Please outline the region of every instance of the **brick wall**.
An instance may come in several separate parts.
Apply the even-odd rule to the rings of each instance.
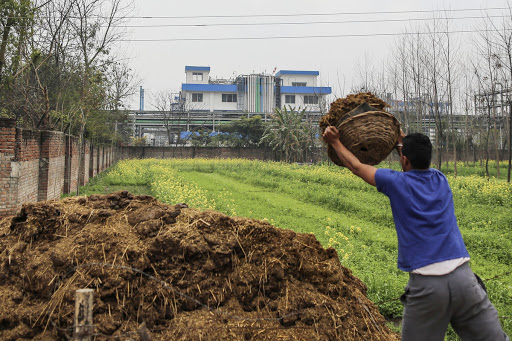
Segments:
[[[78,142],[76,138],[71,136],[65,136],[65,167],[64,184],[63,193],[69,193],[76,192],[79,180],[79,158],[80,156]]]
[[[97,148],[86,142],[80,151],[78,140],[61,132],[30,130],[16,128],[16,120],[0,118],[0,216],[13,215],[19,210],[24,203],[35,202],[44,200],[59,199],[62,194],[77,192],[78,184],[85,185],[91,176],[97,175],[100,157],[102,157],[101,170],[106,169],[113,159],[112,148],[106,148],[109,152],[101,155],[96,153],[102,148]]]
[[[89,174],[89,178],[94,178],[92,177],[96,176],[98,167],[98,147],[95,146],[91,146],[90,149],[90,155]]]
[[[0,215],[12,214],[16,210],[17,184],[18,186],[17,178],[19,175],[19,169],[16,169],[16,164],[13,169],[12,161],[15,157],[16,143],[16,137],[15,120],[0,118],[0,189],[1,193],[0,200]]]
[[[98,149],[98,166],[97,173],[100,173],[104,168],[104,148],[103,146]]]
[[[107,146],[106,149],[106,165],[105,163],[106,168],[110,167],[112,165],[111,161],[112,157],[112,148],[111,146]]]
[[[121,147],[117,152],[119,159],[136,158],[140,159],[147,158],[158,158],[160,159],[167,158],[241,158],[265,160],[274,160],[274,156],[271,149],[257,148],[238,148],[216,147]]]
[[[83,149],[82,158],[79,160],[80,164],[80,171],[79,180],[80,186],[82,186],[88,183],[89,179],[90,159],[91,147],[89,141],[85,141],[83,145]]]
[[[65,135],[61,132],[47,131],[41,131],[41,148],[39,169],[39,190],[38,199],[39,201],[46,200],[59,199],[64,189],[66,149]]]
[[[34,131],[17,128],[17,134],[16,138],[17,142],[17,146],[16,161],[19,165],[20,171],[20,175],[18,179],[18,187],[17,202],[20,203],[38,202],[38,184],[39,176],[40,154],[40,140],[41,136],[39,131]]]

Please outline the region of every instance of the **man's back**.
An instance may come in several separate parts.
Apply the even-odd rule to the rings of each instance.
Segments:
[[[434,263],[461,257],[469,257],[460,233],[454,212],[453,197],[446,177],[436,169],[429,168],[425,170],[410,170],[406,172],[399,172],[387,169],[378,169],[375,175],[375,179],[378,190],[389,197],[398,237],[398,267],[407,272]]]

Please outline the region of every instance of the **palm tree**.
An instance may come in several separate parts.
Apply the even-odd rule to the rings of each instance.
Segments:
[[[265,130],[260,143],[269,145],[277,152],[281,160],[288,162],[304,162],[314,143],[314,134],[311,122],[305,119],[306,109],[296,110],[290,106],[288,110],[285,106],[283,109],[276,108],[272,117]]]

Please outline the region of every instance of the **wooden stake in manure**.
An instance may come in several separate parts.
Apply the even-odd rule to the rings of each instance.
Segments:
[[[81,341],[91,341],[94,329],[93,322],[93,289],[80,289],[75,292],[75,319],[74,340]]]

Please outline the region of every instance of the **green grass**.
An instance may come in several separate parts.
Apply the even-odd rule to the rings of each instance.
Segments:
[[[144,160],[121,162],[111,171],[93,181],[80,192],[85,193],[107,193],[122,188],[138,194],[142,193],[154,195],[171,204],[183,201],[230,214],[257,219],[266,219],[276,226],[304,233],[313,233],[325,247],[334,247],[338,252],[342,264],[349,268],[367,285],[369,298],[377,304],[382,314],[389,318],[399,318],[402,313],[402,306],[398,300],[409,276],[396,268],[397,246],[396,235],[388,199],[345,169],[330,165],[302,166],[269,162],[241,160],[215,160],[195,159],[191,160]],[[473,165],[471,170],[465,172],[471,176],[448,177],[453,189],[456,212],[461,230],[472,258],[471,266],[486,282],[491,300],[497,308],[503,325],[508,334],[512,335],[512,277],[510,270],[512,255],[512,186],[501,180],[492,179],[488,180],[474,175],[476,170]],[[447,335],[447,340],[457,340],[451,330]],[[464,168],[458,165],[459,174],[464,174]],[[393,169],[398,169],[398,164],[392,164]]]
[[[457,162],[457,174],[460,176],[467,176],[474,175],[482,177],[486,177],[485,164],[485,160],[474,162]],[[508,164],[508,160],[504,160],[499,162],[500,168],[500,173],[498,178],[497,164],[495,160],[489,160],[488,166],[489,176],[505,180],[507,179]],[[449,161],[448,165],[445,163],[442,164],[441,170],[447,175],[454,174],[454,163]]]
[[[117,183],[113,183],[112,178],[112,174],[110,174],[113,168],[110,168],[95,177],[90,180],[86,186],[80,187],[78,195],[82,195],[87,196],[95,194],[106,194],[122,190],[126,190],[135,195],[147,194],[151,194],[151,188],[147,183],[143,182],[136,184]],[[67,194],[62,197],[70,196],[77,194]]]

